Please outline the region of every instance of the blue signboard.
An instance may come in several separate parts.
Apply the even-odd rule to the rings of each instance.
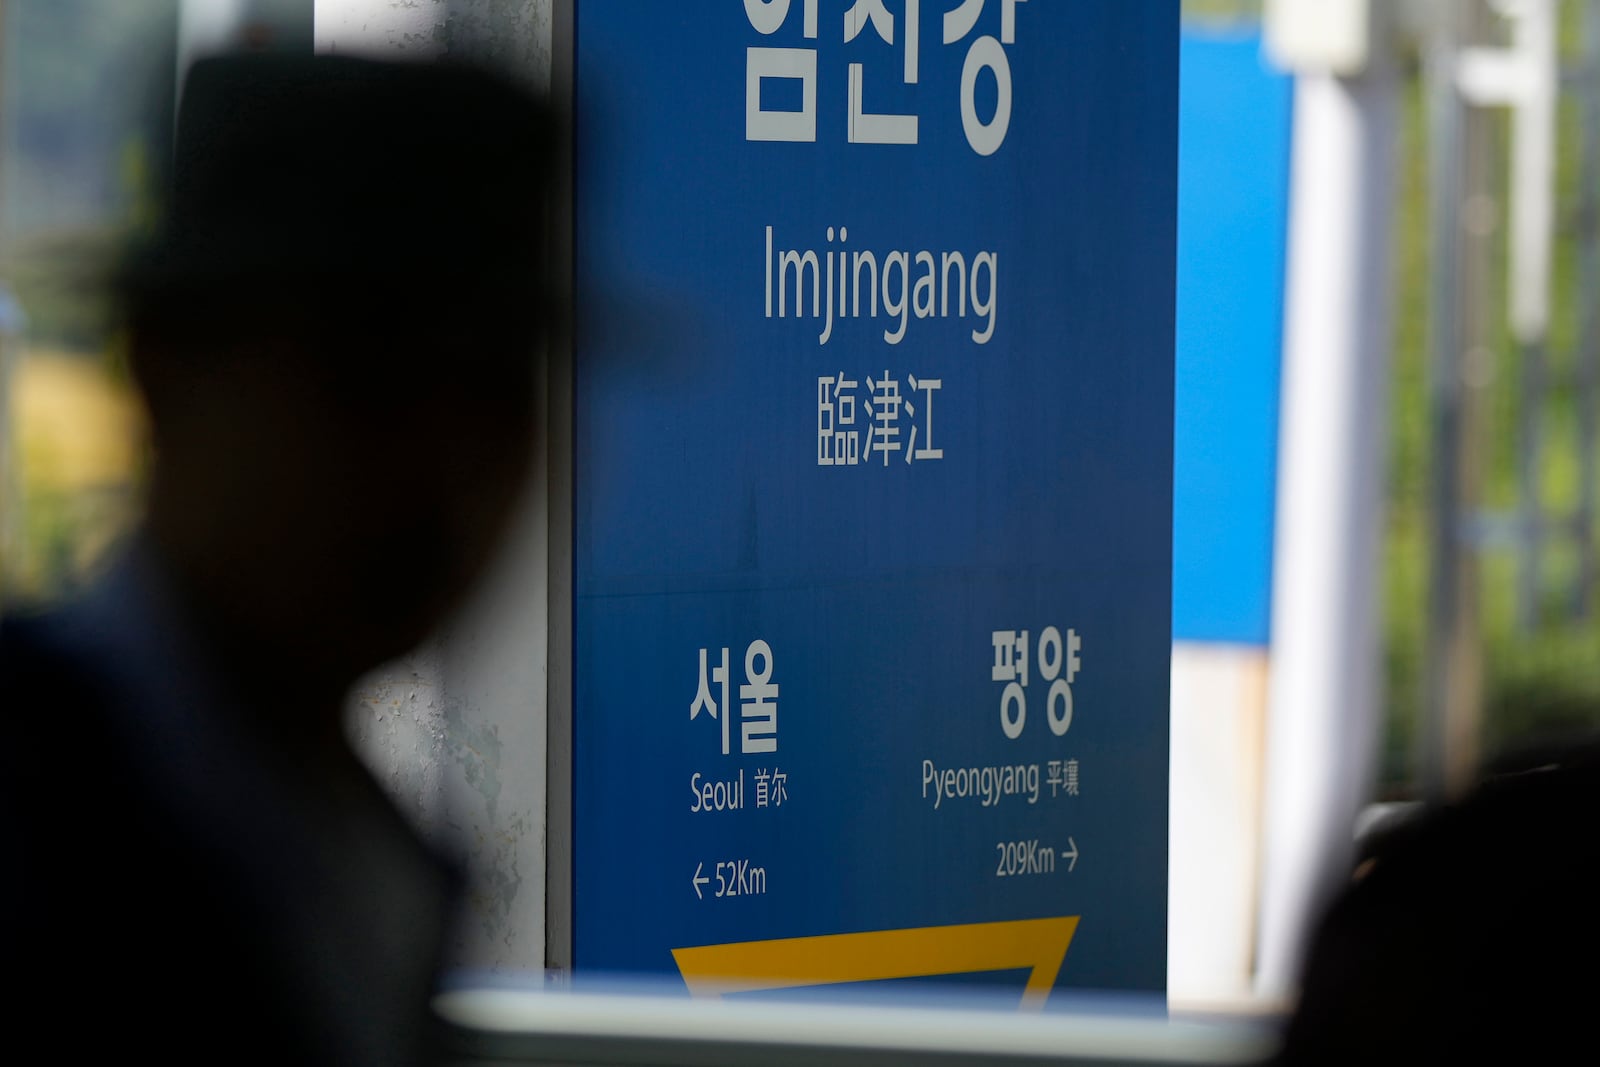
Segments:
[[[950,976],[1003,975],[1038,1004],[1052,988],[1162,990],[1165,980],[1178,4],[1000,0],[748,0],[718,5],[582,0],[576,5],[577,285],[573,960],[580,970],[678,973],[695,992]]]

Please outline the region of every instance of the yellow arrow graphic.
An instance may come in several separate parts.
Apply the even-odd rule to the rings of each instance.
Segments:
[[[676,949],[672,954],[692,995],[714,998],[728,993],[1029,968],[1022,1004],[1025,1009],[1040,1010],[1053,986],[1080,917],[1074,916],[767,940]]]

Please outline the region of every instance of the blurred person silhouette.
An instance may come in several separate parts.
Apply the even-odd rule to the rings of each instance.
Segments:
[[[419,643],[484,571],[534,459],[539,352],[551,322],[544,240],[553,163],[550,115],[542,101],[496,76],[463,67],[265,54],[204,59],[190,70],[178,120],[170,193],[158,231],[129,255],[117,282],[126,315],[131,369],[148,407],[153,452],[144,525],[96,588],[75,603],[0,623],[0,708],[8,729],[0,765],[1,908],[11,1039],[71,1060],[143,1052],[165,1061],[406,1065],[428,1056],[430,998],[458,877],[404,821],[356,758],[341,728],[347,690],[358,676]]]
[[[1391,824],[1360,850],[1353,878],[1328,908],[1310,944],[1298,1003],[1287,1029],[1279,1064],[1581,1063],[1594,1055],[1600,960],[1600,829],[1600,743],[1590,741],[1542,745],[1506,754],[1486,767],[1481,784],[1458,802],[1421,810]]]

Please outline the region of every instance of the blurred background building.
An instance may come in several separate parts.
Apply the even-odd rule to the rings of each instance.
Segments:
[[[1300,929],[1366,826],[1414,801],[1457,794],[1494,759],[1600,728],[1600,534],[1595,520],[1600,473],[1600,0],[1185,1],[1181,108],[1169,986],[1175,1004],[1277,1003],[1291,992]],[[134,520],[145,445],[100,280],[120,239],[148,222],[183,63],[208,47],[313,48],[315,29],[361,5],[299,0],[0,0],[0,605],[70,594]]]

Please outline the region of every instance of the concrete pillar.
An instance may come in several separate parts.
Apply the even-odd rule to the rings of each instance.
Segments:
[[[1389,298],[1399,93],[1388,20],[1393,12],[1371,0],[1280,0],[1268,7],[1267,44],[1277,61],[1296,72],[1288,269],[1280,437],[1261,890],[1256,969],[1256,992],[1269,997],[1287,997],[1296,985],[1307,934],[1352,856],[1356,821],[1370,791],[1381,713],[1379,593],[1390,365]]]
[[[476,599],[429,644],[366,679],[353,695],[351,728],[361,753],[405,810],[435,839],[465,856],[470,880],[467,910],[450,960],[456,967],[508,971],[540,969],[545,964],[546,735],[548,538],[546,469],[537,463],[524,508],[509,536],[507,550]],[[318,51],[417,60],[468,58],[500,67],[542,89],[550,83],[551,0],[319,0],[315,1],[315,40]],[[417,303],[426,305],[426,279],[417,280]]]

